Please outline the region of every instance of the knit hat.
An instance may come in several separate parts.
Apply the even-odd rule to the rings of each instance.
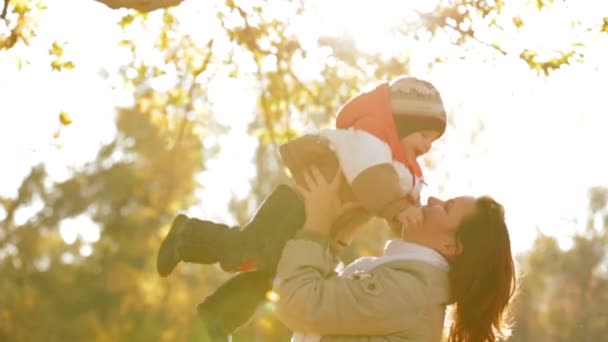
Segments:
[[[440,95],[436,88],[429,82],[412,77],[400,77],[390,83],[390,101],[392,113],[394,118],[399,138],[402,138],[414,132],[425,130],[433,130],[438,132],[440,137],[446,129],[446,115],[442,100]]]

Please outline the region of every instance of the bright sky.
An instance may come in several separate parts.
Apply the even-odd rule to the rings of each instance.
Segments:
[[[585,64],[576,63],[556,72],[546,79],[537,77],[516,55],[489,59],[489,49],[478,48],[479,53],[469,53],[466,60],[457,59],[461,49],[446,42],[402,42],[384,34],[387,25],[397,22],[400,13],[407,15],[404,5],[429,6],[427,1],[377,1],[374,8],[363,6],[363,2],[319,0],[313,3],[321,14],[302,18],[293,23],[292,29],[303,37],[304,43],[313,41],[318,32],[336,33],[343,27],[352,32],[361,48],[389,53],[407,45],[414,75],[431,80],[442,92],[452,124],[427,159],[436,165],[426,176],[429,187],[424,194],[445,197],[466,194],[490,194],[504,204],[516,253],[528,249],[538,230],[560,237],[565,248],[568,235],[583,224],[586,212],[588,187],[608,184],[608,164],[602,156],[608,143],[608,111],[605,103],[608,53],[608,35],[585,35],[572,29],[562,15],[601,22],[602,13],[606,16],[608,5],[603,1],[573,1],[558,6],[550,16],[545,13],[534,22],[536,12],[513,6],[505,10],[521,16],[526,26],[518,34],[507,21],[500,24],[509,31],[499,40],[511,52],[522,46],[540,47],[546,51],[561,48],[574,37],[585,37]],[[67,178],[71,169],[93,158],[100,145],[111,140],[114,133],[114,105],[129,103],[128,94],[112,88],[118,80],[101,78],[98,71],[103,67],[111,71],[128,59],[117,47],[117,42],[124,37],[116,23],[124,12],[111,10],[93,1],[55,0],[43,14],[38,35],[29,48],[0,53],[0,99],[1,103],[0,152],[4,160],[0,188],[0,195],[15,197],[18,184],[33,164],[44,162],[53,178],[59,180]],[[255,104],[255,95],[246,81],[227,80],[220,77],[210,85],[209,89],[219,121],[232,127],[228,133],[208,139],[218,139],[223,149],[219,156],[207,163],[208,170],[198,178],[204,187],[198,192],[202,205],[187,210],[193,215],[233,223],[226,205],[231,195],[246,198],[255,170],[251,162],[256,140],[247,135],[247,125]],[[78,238],[93,243],[100,233],[85,216],[66,222],[60,230],[68,244]],[[47,51],[55,38],[67,42],[65,55],[77,64],[74,72],[52,73]],[[200,30],[201,17],[206,13],[203,2],[188,0],[174,12],[193,34]],[[75,122],[61,132],[60,149],[53,146],[53,133],[58,127],[57,114],[62,110],[69,112]],[[440,53],[453,57],[429,70],[426,66],[429,58]],[[31,62],[20,71],[15,68],[17,55]],[[479,125],[481,121],[485,129],[471,143],[471,134]],[[238,102],[224,95],[228,90],[243,94]],[[19,212],[16,220],[26,220],[32,209]],[[315,69],[313,62],[298,72],[305,75]],[[326,57],[320,52],[317,57],[322,62]],[[480,29],[479,34],[495,37]],[[277,7],[277,13],[288,8]]]

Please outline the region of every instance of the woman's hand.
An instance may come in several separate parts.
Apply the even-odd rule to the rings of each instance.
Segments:
[[[354,203],[345,205],[339,200],[338,191],[339,187],[343,179],[342,173],[338,171],[331,181],[327,182],[317,167],[312,167],[304,172],[304,186],[298,186],[298,190],[304,199],[306,214],[306,221],[303,229],[329,236],[332,225],[336,218],[346,211],[355,207]]]

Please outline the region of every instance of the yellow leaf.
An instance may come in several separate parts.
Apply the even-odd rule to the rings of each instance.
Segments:
[[[119,26],[123,29],[125,29],[128,25],[132,24],[135,18],[135,16],[131,14],[130,14],[123,16],[121,20],[119,22]]]
[[[54,60],[51,62],[51,66],[52,70],[55,70],[60,71],[62,66],[60,61],[58,60]]]
[[[165,11],[163,15],[163,22],[168,26],[172,25],[175,21],[175,17],[168,11]]]
[[[156,67],[153,70],[155,78],[156,77],[161,76],[161,75],[165,75],[166,73],[165,71],[160,69]]]
[[[69,116],[69,114],[63,111],[61,113],[60,111],[59,117],[60,123],[65,126],[71,125],[72,121]]]
[[[70,70],[74,68],[74,63],[71,61],[63,61],[59,59],[56,59],[51,62],[51,66],[52,70],[60,71],[63,69],[65,69]]]
[[[73,69],[74,67],[74,65],[72,61],[68,61],[63,63],[63,68],[65,68],[69,70]]]
[[[523,21],[520,16],[516,16],[512,18],[513,25],[514,24],[517,28],[521,28],[524,24]]]
[[[11,4],[13,7],[13,11],[18,14],[22,15],[28,12],[30,9],[28,1],[20,0],[16,1],[12,1]]]
[[[52,44],[52,46],[49,50],[49,54],[59,57],[60,56],[63,54],[63,45],[61,45],[56,41],[55,40]]]

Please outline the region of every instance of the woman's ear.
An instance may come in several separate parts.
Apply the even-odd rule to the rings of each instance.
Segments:
[[[445,256],[448,260],[451,260],[462,253],[463,249],[462,243],[458,240],[455,238],[450,241],[447,241],[440,246],[441,254]]]

